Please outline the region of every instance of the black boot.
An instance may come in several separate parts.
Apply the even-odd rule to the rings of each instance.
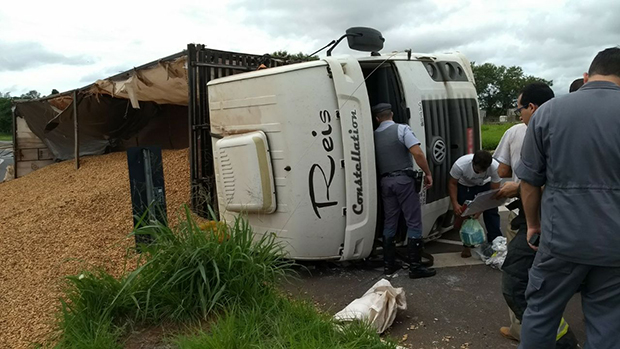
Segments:
[[[394,274],[398,270],[402,267],[396,263],[396,248],[393,237],[390,238],[384,237],[383,240],[384,270],[384,273],[388,275]]]
[[[432,276],[436,275],[436,270],[432,268],[428,268],[424,266],[421,262],[421,255],[423,248],[423,239],[411,239],[411,237],[408,241],[409,269],[409,277],[413,279],[418,278],[432,277]]]

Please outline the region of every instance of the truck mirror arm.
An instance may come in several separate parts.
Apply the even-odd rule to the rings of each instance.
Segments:
[[[335,43],[334,42],[331,48],[327,51],[327,55],[328,57],[332,55],[331,54],[332,51],[344,38],[349,37],[356,37],[363,36],[363,34],[355,33],[350,33],[342,35]]]
[[[331,45],[335,44],[336,42],[336,40],[332,40],[332,41],[328,43],[328,44],[316,51],[308,55],[307,56],[307,57],[311,57],[315,55]]]

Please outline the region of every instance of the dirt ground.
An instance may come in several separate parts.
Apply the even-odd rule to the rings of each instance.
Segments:
[[[64,276],[77,274],[80,270],[102,265],[108,272],[119,273],[123,270],[127,248],[133,246],[133,240],[127,237],[132,231],[133,223],[126,154],[121,152],[106,155],[82,158],[80,170],[75,170],[72,160],[48,166],[23,177],[0,184],[0,348],[26,348],[32,343],[44,341],[54,326],[54,315],[59,303]],[[187,150],[163,152],[167,203],[169,217],[173,220],[181,205],[189,201],[189,167]]]

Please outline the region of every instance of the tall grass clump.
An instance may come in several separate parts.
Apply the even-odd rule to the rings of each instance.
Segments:
[[[143,253],[147,255],[148,262],[141,267],[139,282],[140,286],[139,308],[141,316],[145,319],[155,319],[168,318],[177,320],[199,316],[205,319],[210,312],[234,304],[250,304],[270,293],[280,277],[285,277],[293,263],[287,259],[281,246],[273,233],[255,237],[246,220],[238,218],[230,227],[222,222],[207,225],[206,232],[192,220],[187,210],[187,219],[180,223],[175,232],[163,226],[148,226],[140,229],[137,233],[153,234],[156,238],[156,243],[143,247]]]
[[[259,304],[264,297],[270,297],[278,280],[286,275],[291,269],[293,262],[286,259],[281,245],[277,242],[274,233],[255,237],[246,220],[237,218],[231,226],[221,221],[199,226],[185,207],[185,218],[173,229],[161,224],[142,225],[135,230],[133,234],[148,234],[154,238],[154,243],[139,246],[141,253],[134,270],[116,278],[101,270],[68,277],[64,296],[61,301],[58,324],[59,334],[55,340],[60,348],[119,348],[118,339],[130,322],[156,323],[165,320],[181,321],[201,318],[205,319],[214,312],[233,307]]]

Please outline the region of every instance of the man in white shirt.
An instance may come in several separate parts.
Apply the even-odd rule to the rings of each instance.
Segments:
[[[492,156],[499,162],[498,172],[501,178],[512,178],[512,181],[517,182],[520,181],[512,171],[512,168],[516,168],[516,166],[520,160],[520,154],[523,142],[527,129],[527,125],[524,123],[520,123],[511,127],[505,132],[500,141],[498,146]]]
[[[512,186],[518,187],[519,180],[511,169],[515,168],[520,160],[520,154],[523,142],[527,130],[527,126],[524,122],[511,127],[505,132],[500,141],[498,146],[493,155],[494,158],[499,162],[498,173],[501,178],[511,178],[513,182],[508,182],[506,187],[502,190],[507,190]],[[511,223],[517,216],[515,210],[510,211],[508,222],[505,234],[508,244],[517,233],[518,229],[512,229]]]
[[[493,159],[490,153],[483,150],[479,150],[474,154],[470,154],[462,156],[455,162],[450,171],[449,188],[449,192],[454,211],[457,218],[455,223],[455,227],[460,226],[461,221],[461,215],[464,210],[462,206],[466,200],[473,200],[476,195],[482,192],[499,188],[501,179],[498,174],[499,163]],[[497,237],[502,235],[500,227],[500,219],[498,208],[493,208],[483,212],[484,221],[487,231],[487,239],[490,243]],[[461,256],[465,258],[471,257],[471,253],[470,246],[465,246]]]

